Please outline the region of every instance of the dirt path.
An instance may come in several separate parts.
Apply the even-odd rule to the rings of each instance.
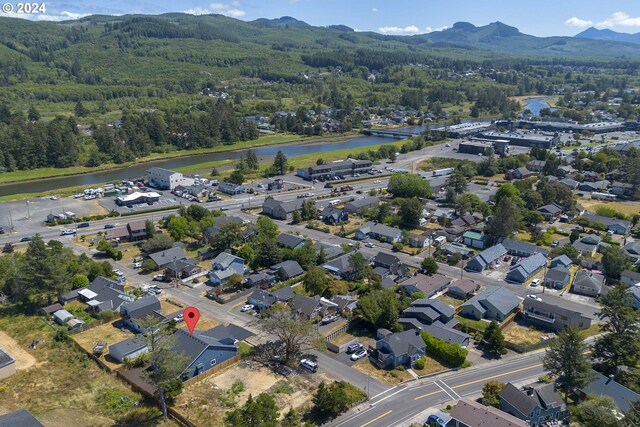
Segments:
[[[0,348],[6,352],[12,357],[16,360],[16,370],[25,370],[36,364],[36,359],[29,353],[24,349],[14,340],[4,332],[0,331]]]

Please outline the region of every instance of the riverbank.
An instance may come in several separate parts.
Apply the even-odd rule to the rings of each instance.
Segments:
[[[350,154],[355,155],[377,149],[370,146],[359,147],[337,150],[319,153],[313,153],[289,157],[287,162],[295,168],[301,168],[315,165],[318,158],[322,158],[325,162],[329,162],[346,158]],[[209,177],[213,168],[223,173],[220,179],[224,179],[230,173],[236,160],[219,160],[193,164],[191,165],[175,169],[176,171],[187,174],[199,174],[206,177]],[[82,192],[88,186],[75,186],[34,193],[23,193],[4,196],[0,196],[0,202],[6,202],[34,198],[51,196],[66,197]],[[272,164],[273,158],[263,158],[260,162],[260,170],[248,178],[256,179],[261,176],[265,169]],[[317,143],[348,139],[353,136],[345,136],[341,137],[324,138],[307,141]],[[399,149],[407,140],[390,140],[386,145],[392,145]],[[96,186],[100,186],[110,182],[106,181]]]
[[[0,185],[18,182],[22,183],[53,178],[76,176],[96,172],[101,172],[122,169],[135,165],[147,163],[155,161],[194,156],[213,153],[230,152],[268,146],[298,143],[315,143],[340,141],[357,136],[357,132],[337,136],[303,137],[296,135],[277,134],[260,136],[257,140],[239,142],[232,145],[223,145],[210,148],[191,150],[179,150],[166,153],[154,153],[134,161],[120,164],[109,163],[94,167],[77,166],[62,169],[56,168],[42,168],[30,170],[22,170],[0,174]]]

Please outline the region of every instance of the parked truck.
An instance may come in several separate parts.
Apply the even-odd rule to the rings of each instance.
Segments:
[[[444,176],[453,173],[454,169],[455,168],[445,168],[443,169],[437,169],[432,172],[433,174],[433,176]]]

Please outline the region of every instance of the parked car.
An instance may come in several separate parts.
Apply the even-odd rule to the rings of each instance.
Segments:
[[[254,309],[255,308],[253,304],[247,304],[243,306],[242,306],[240,311],[242,312],[246,312]]]
[[[320,322],[322,324],[326,324],[331,323],[338,320],[339,319],[339,315],[330,315],[322,318]]]
[[[551,247],[557,247],[559,245],[559,241],[555,240],[554,240],[551,245]]]
[[[65,229],[61,230],[61,236],[70,235],[71,235],[75,234],[77,230],[75,229]]]
[[[104,227],[104,229],[110,229],[114,228],[114,225],[112,224],[105,224]]]
[[[122,271],[118,269],[114,269],[113,272],[115,274],[118,276],[122,276],[124,275]]]
[[[314,373],[317,372],[318,367],[317,363],[309,359],[303,359],[300,361],[300,365],[304,368]]]
[[[424,424],[424,427],[445,427],[446,423],[443,419],[438,416],[434,414],[433,414],[428,417]]]
[[[5,231],[3,227],[0,227],[0,234],[5,234]]]
[[[156,274],[158,275],[154,275],[152,279],[154,281],[159,281],[163,282],[165,279],[164,275],[160,274]]]
[[[510,261],[511,257],[508,255],[507,254],[504,258],[505,263],[506,262]]]
[[[24,237],[19,241],[22,242],[28,242],[32,240],[32,237]]]
[[[366,242],[365,245],[365,247],[372,248],[376,247],[375,246],[374,244],[370,242]]]
[[[77,225],[78,228],[86,228],[90,226],[89,222],[82,222]]]
[[[355,343],[349,344],[346,351],[347,354],[351,354],[356,352],[359,350],[364,348],[365,347],[361,344],[357,342]]]
[[[182,322],[184,320],[182,312],[181,314],[179,314],[172,319],[177,323]]]
[[[541,280],[540,278],[536,278],[538,279],[534,279],[530,284],[531,287],[536,287],[540,284]]]
[[[50,200],[57,200],[57,198],[54,194],[54,196],[50,196]]]
[[[514,265],[518,262],[519,258],[515,256],[511,259],[511,261],[510,265]]]
[[[533,299],[537,301],[542,301],[542,299],[536,295],[532,294],[528,294],[527,297],[528,298]]]
[[[351,359],[352,361],[356,361],[362,358],[367,356],[367,350],[363,348],[363,349],[358,350],[351,355]]]
[[[135,262],[134,261],[133,266],[134,269],[141,268],[142,264],[142,262]]]
[[[84,194],[83,193],[80,193],[76,194],[73,196],[75,199],[82,198],[84,197]]]

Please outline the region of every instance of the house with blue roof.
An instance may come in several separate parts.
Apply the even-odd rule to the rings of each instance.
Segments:
[[[517,264],[511,267],[506,276],[507,282],[524,283],[545,267],[546,263],[546,257],[541,253],[537,253],[524,259]]]
[[[482,319],[495,320],[499,322],[505,319],[508,315],[517,310],[521,302],[518,296],[506,288],[498,285],[497,287],[489,288],[483,291],[460,306],[460,315],[478,320]]]
[[[550,268],[554,268],[558,266],[562,266],[566,268],[567,268],[572,264],[572,260],[568,256],[563,254],[554,258],[550,261]]]
[[[465,268],[472,271],[481,272],[488,268],[496,265],[507,253],[506,248],[502,244],[498,244],[486,249],[475,256],[469,260]]]

